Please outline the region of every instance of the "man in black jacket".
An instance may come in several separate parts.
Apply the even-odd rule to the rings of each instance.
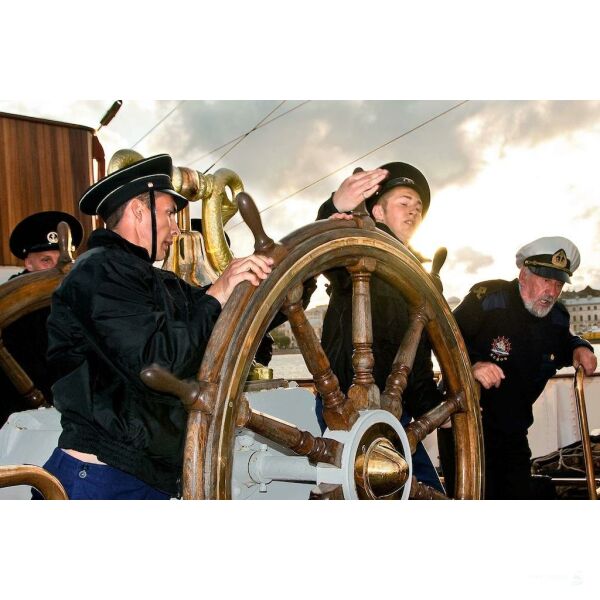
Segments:
[[[542,392],[547,382],[560,367],[582,365],[587,376],[595,371],[597,361],[590,343],[571,334],[569,328],[569,314],[563,305],[557,301],[563,286],[580,264],[580,256],[577,247],[565,237],[543,237],[526,245],[517,252],[516,261],[520,277],[512,281],[494,280],[477,283],[454,312],[471,358],[474,377],[482,385],[481,402],[485,455],[485,499],[528,499],[533,497],[530,470],[531,453],[526,432],[533,422],[532,405]],[[453,479],[452,429],[439,429],[438,438],[444,472],[447,478]]]
[[[320,207],[317,218],[353,218],[348,213],[364,200],[379,229],[407,245],[427,212],[430,202],[430,189],[427,181],[421,172],[411,165],[394,161],[374,170],[357,172],[345,180],[337,191]],[[335,269],[325,274],[329,281],[330,302],[323,323],[322,344],[343,392],[347,392],[353,377],[352,356],[353,352],[352,333],[352,284],[347,269]],[[378,277],[374,275],[371,279],[371,296],[374,360],[373,375],[378,388],[383,391],[396,354],[408,325],[408,307],[400,292]],[[404,406],[402,424],[406,425],[413,417],[418,417],[442,401],[434,380],[430,346],[426,334],[421,339],[403,398]],[[436,472],[423,446],[419,444],[413,458],[413,467],[418,480],[439,490],[443,489]]]
[[[9,280],[29,274],[53,268],[57,265],[59,253],[57,227],[62,220],[70,226],[73,250],[80,245],[83,235],[83,229],[79,221],[70,214],[59,211],[44,211],[30,215],[17,224],[10,236],[9,245],[12,254],[23,261],[25,269],[11,276]],[[2,331],[2,340],[13,357],[26,373],[49,404],[52,404],[51,381],[46,360],[47,344],[47,334],[46,323],[51,308],[45,307],[29,313],[18,319]],[[11,413],[29,408],[6,374],[0,368],[0,428]]]
[[[165,257],[174,235],[179,233],[175,215],[188,201],[173,190],[171,157],[159,154],[113,173],[86,190],[79,203],[83,213],[101,215],[108,228],[93,231],[86,251],[53,295],[51,315],[48,322],[49,338],[48,358],[58,380],[53,388],[55,405],[61,414],[62,432],[58,447],[44,467],[61,479],[70,498],[119,499],[165,499],[178,494],[182,465],[186,412],[177,398],[150,391],[139,378],[140,371],[154,362],[183,379],[195,376],[211,332],[223,305],[237,284],[245,280],[257,285],[270,271],[271,260],[255,255],[233,260],[216,282],[201,289],[188,285],[171,272],[155,268],[152,263]]]

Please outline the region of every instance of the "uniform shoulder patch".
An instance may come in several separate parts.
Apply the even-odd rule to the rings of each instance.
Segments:
[[[510,282],[502,280],[488,280],[476,284],[471,288],[470,293],[474,295],[481,304],[484,311],[500,308],[505,308],[507,304],[507,300],[505,292],[510,286]]]
[[[475,284],[470,290],[471,294],[472,293],[480,300],[489,294],[494,292],[501,291],[510,283],[504,280],[488,280]]]
[[[479,285],[480,286],[472,287],[471,291],[480,301],[487,293],[487,286]]]

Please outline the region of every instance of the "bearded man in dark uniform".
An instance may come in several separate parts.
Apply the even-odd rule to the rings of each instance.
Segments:
[[[430,188],[423,174],[414,166],[400,162],[392,162],[374,170],[356,172],[342,183],[339,189],[319,208],[318,219],[333,218],[352,219],[348,211],[354,210],[363,199],[378,228],[406,245],[422,262],[426,261],[407,245],[429,209],[430,201]],[[329,281],[330,300],[323,324],[322,345],[344,393],[348,391],[353,379],[352,356],[353,352],[352,331],[352,281],[346,269],[334,269],[325,274]],[[373,376],[379,389],[383,391],[396,354],[408,326],[408,306],[399,291],[375,275],[371,279],[371,297],[373,340],[372,348],[375,361]],[[441,402],[442,397],[436,386],[431,358],[431,349],[427,335],[423,333],[403,397],[404,408],[401,421],[405,427],[412,418],[420,416]],[[413,470],[418,480],[442,492],[443,487],[423,446],[420,442],[413,457]]]
[[[59,252],[57,228],[61,221],[67,222],[71,230],[72,250],[78,248],[83,236],[83,229],[79,221],[72,215],[59,211],[45,211],[30,215],[21,221],[14,229],[9,240],[9,246],[12,254],[24,262],[24,270],[11,276],[10,280],[27,274],[54,268],[58,262]],[[46,322],[51,309],[47,307],[32,312],[17,320],[2,331],[2,338],[8,350],[30,378],[49,404],[52,404],[51,379],[46,361],[47,341]],[[0,370],[0,427],[11,413],[29,409],[6,374]]]
[[[532,405],[542,392],[548,380],[562,367],[582,365],[587,376],[592,375],[598,365],[592,347],[587,341],[570,333],[568,312],[558,299],[564,285],[580,264],[580,255],[576,246],[565,237],[542,237],[524,246],[516,254],[516,265],[520,269],[518,278],[512,281],[494,280],[477,283],[454,312],[471,358],[474,377],[481,385],[481,405],[484,440],[486,499],[532,499],[532,483],[530,473],[531,451],[528,444],[527,431],[533,422]],[[452,429],[439,429],[438,434],[443,468],[446,476],[453,479]]]

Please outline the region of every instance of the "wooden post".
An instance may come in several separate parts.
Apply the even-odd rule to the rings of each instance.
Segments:
[[[380,395],[372,374],[375,362],[372,349],[373,340],[370,289],[371,275],[376,266],[376,260],[362,258],[354,265],[347,267],[352,279],[353,288],[352,307],[352,332],[354,349],[352,360],[354,375],[352,384],[348,391],[348,397],[358,410],[375,409],[380,408]]]

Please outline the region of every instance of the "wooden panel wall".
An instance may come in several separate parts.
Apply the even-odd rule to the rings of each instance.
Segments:
[[[59,210],[73,214],[82,222],[85,232],[83,247],[92,228],[92,218],[79,212],[78,201],[83,192],[93,181],[92,146],[93,130],[87,127],[0,113],[0,265],[17,265],[22,264],[10,252],[8,244],[11,232],[17,223],[32,213],[47,210]]]

